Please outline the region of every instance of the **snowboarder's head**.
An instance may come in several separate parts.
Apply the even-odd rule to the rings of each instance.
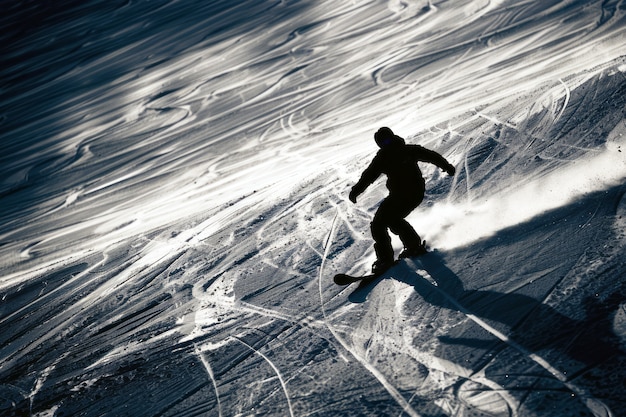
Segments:
[[[374,135],[375,140],[378,146],[382,148],[392,143],[394,135],[393,131],[387,127],[381,127]]]
[[[381,127],[374,135],[377,145],[381,148],[385,147],[391,144],[395,141],[396,136],[390,128],[386,127]]]

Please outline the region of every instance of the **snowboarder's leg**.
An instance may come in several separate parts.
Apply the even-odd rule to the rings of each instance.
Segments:
[[[376,213],[370,225],[371,229],[372,237],[374,241],[374,248],[376,253],[377,259],[372,268],[375,274],[378,270],[386,269],[394,263],[394,254],[390,237],[387,230],[389,226],[389,218],[393,212],[393,208],[388,199],[385,199],[381,204]]]
[[[423,254],[426,252],[424,245],[421,238],[410,224],[409,222],[404,219],[409,214],[420,204],[423,198],[423,194],[421,195],[416,195],[413,200],[402,199],[398,199],[397,205],[398,209],[397,212],[398,216],[393,218],[389,225],[390,231],[397,235],[398,235],[403,244],[404,249],[398,258],[404,258],[416,256]]]
[[[406,249],[414,249],[418,248],[422,246],[422,242],[421,238],[417,233],[413,227],[404,219],[398,219],[390,225],[390,229],[392,233],[398,235],[403,244]]]

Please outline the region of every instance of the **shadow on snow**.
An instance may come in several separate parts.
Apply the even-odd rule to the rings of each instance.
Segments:
[[[622,345],[623,341],[613,328],[613,319],[626,298],[625,268],[617,251],[606,267],[596,271],[591,265],[594,260],[604,259],[593,253],[589,259],[585,258],[594,249],[599,255],[608,247],[615,244],[609,217],[615,216],[616,208],[624,194],[625,187],[620,185],[608,190],[590,194],[566,206],[543,214],[525,223],[500,231],[495,235],[448,254],[432,252],[408,262],[401,262],[373,283],[352,293],[348,299],[356,303],[364,301],[376,285],[388,277],[412,286],[418,295],[430,305],[461,312],[500,339],[495,341],[471,337],[448,335],[437,337],[444,346],[463,346],[477,350],[491,349],[501,342],[501,349],[509,345],[528,357],[538,354],[573,370],[557,376],[566,386],[571,381],[585,386],[595,397],[608,400],[609,406],[616,415],[626,410],[626,406],[618,393],[626,389],[625,353]],[[537,278],[548,281],[535,297],[522,293],[530,291],[518,282],[525,272],[520,269],[533,267],[547,272]],[[478,254],[488,258],[478,271],[453,270],[446,263],[446,258],[456,260]],[[573,318],[540,300],[551,295],[557,286],[564,287],[569,291],[560,293],[566,300],[558,302]],[[477,285],[476,280],[464,283],[460,276],[466,273],[469,277],[484,276],[487,287],[495,281],[504,292],[491,289],[466,289]],[[582,279],[590,282],[562,280],[579,278],[581,270],[590,274]],[[541,285],[530,280],[529,288]],[[546,244],[546,236],[557,237]],[[521,248],[525,250],[517,259],[516,254]],[[581,222],[588,226],[588,231],[582,230]],[[566,363],[568,358],[578,363]]]

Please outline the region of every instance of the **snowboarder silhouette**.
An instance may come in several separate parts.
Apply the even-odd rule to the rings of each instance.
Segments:
[[[455,167],[448,162],[445,158],[436,152],[425,148],[419,145],[406,144],[404,139],[394,134],[389,127],[381,127],[374,135],[376,143],[380,148],[370,164],[364,171],[359,180],[352,188],[349,194],[349,200],[356,204],[358,196],[382,174],[387,176],[386,185],[390,194],[384,199],[377,210],[371,223],[371,231],[377,259],[372,266],[372,273],[380,274],[390,267],[394,261],[394,254],[388,229],[399,237],[404,246],[404,250],[400,253],[399,258],[405,258],[421,255],[427,251],[420,237],[414,229],[405,219],[423,200],[425,191],[425,181],[419,168],[417,162],[426,162],[434,164],[451,176],[455,174]]]

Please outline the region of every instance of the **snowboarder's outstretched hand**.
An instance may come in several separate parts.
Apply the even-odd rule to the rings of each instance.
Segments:
[[[454,176],[456,171],[455,167],[451,164],[447,164],[449,165],[445,167],[444,170],[449,176]]]
[[[357,201],[357,194],[354,189],[352,189],[349,194],[349,199],[352,203],[356,203]]]

